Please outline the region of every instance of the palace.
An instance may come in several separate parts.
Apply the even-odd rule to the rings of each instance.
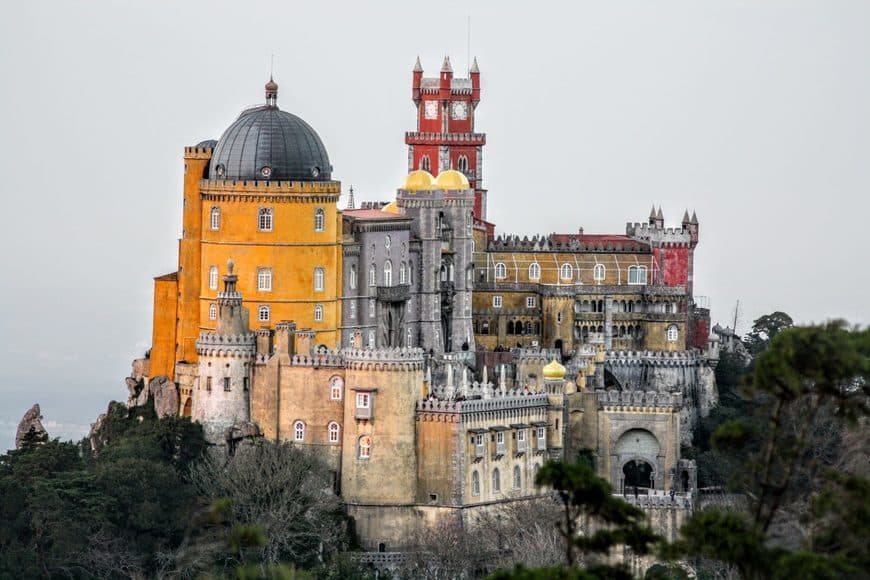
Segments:
[[[445,518],[467,519],[501,504],[540,496],[533,477],[544,461],[592,450],[599,472],[620,492],[631,487],[663,533],[672,534],[695,503],[695,462],[680,457],[680,447],[717,399],[713,370],[718,358],[717,338],[710,337],[709,314],[693,297],[693,252],[699,241],[699,220],[686,212],[679,225],[667,227],[660,207],[643,223],[629,222],[623,234],[498,235],[487,217],[487,191],[483,187],[483,151],[487,136],[475,130],[475,112],[481,101],[480,72],[476,58],[466,78],[456,78],[446,57],[437,78],[425,78],[419,58],[412,72],[412,97],[417,109],[416,131],[405,133],[409,173],[392,198],[339,209],[340,188],[322,140],[308,123],[278,107],[278,84],[267,82],[264,105],[243,111],[217,141],[205,141],[184,150],[184,211],[177,272],[155,278],[153,342],[145,379],[166,375],[178,386],[181,414],[201,422],[211,443],[232,446],[253,433],[317,449],[328,463],[362,545],[368,549],[401,550],[420,528]]]

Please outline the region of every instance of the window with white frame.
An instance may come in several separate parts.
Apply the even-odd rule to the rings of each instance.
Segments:
[[[546,432],[545,427],[541,426],[536,428],[537,450],[546,450]]]
[[[409,347],[414,345],[412,343],[413,339],[413,332],[411,327],[409,326],[406,331],[406,346]]]
[[[375,287],[377,284],[377,275],[376,266],[372,263],[369,268],[368,279],[368,285],[371,287]]]
[[[644,266],[630,266],[628,270],[629,284],[640,285],[647,283],[647,268]]]
[[[500,473],[499,469],[495,468],[492,473],[492,493],[500,493],[501,488]]]
[[[471,492],[473,496],[480,496],[480,479],[479,472],[475,469],[472,473]]]
[[[349,304],[349,318],[351,319],[355,319],[356,317],[356,302],[352,300]]]
[[[521,471],[519,466],[514,466],[513,471],[513,489],[517,490],[521,489],[522,485],[521,476]]]
[[[319,304],[315,306],[314,311],[314,320],[320,323],[323,319],[324,311],[323,306]]]
[[[294,441],[299,442],[304,441],[305,430],[305,426],[304,422],[300,421],[296,421],[294,424]]]
[[[526,307],[529,308],[535,308],[536,306],[536,297],[534,296],[528,296],[526,299]]]
[[[389,235],[385,235],[384,242],[384,246],[388,253],[391,248],[391,236]]]
[[[371,330],[368,333],[368,347],[371,348],[375,348],[375,331]]]
[[[423,155],[420,160],[419,169],[425,170],[426,171],[430,171],[431,167],[431,164],[430,159],[428,155]]]
[[[376,302],[374,299],[370,299],[368,305],[369,303],[369,317],[371,318],[375,317],[376,313]]]
[[[328,426],[328,432],[329,442],[332,444],[336,444],[340,442],[340,425],[336,422],[330,422]]]
[[[352,265],[350,269],[349,276],[349,285],[350,289],[356,289],[358,280],[357,281],[358,275],[356,265]]]
[[[268,322],[270,319],[270,306],[266,305],[262,305],[258,307],[258,322]]]
[[[594,280],[599,281],[603,281],[605,278],[606,270],[604,264],[596,264],[594,268]]]
[[[210,230],[220,230],[220,219],[221,215],[220,208],[216,206],[212,206],[210,213]]]
[[[539,280],[541,275],[541,269],[539,263],[535,262],[529,265],[529,270],[528,275],[530,280]]]
[[[231,378],[229,377],[224,377],[223,380],[223,389],[226,393],[231,391]]]
[[[495,266],[495,275],[496,279],[503,279],[507,277],[507,272],[505,263],[497,263]]]
[[[670,342],[674,342],[678,340],[679,336],[679,331],[677,325],[670,325],[667,329],[667,340]]]
[[[372,438],[368,435],[364,435],[359,438],[358,443],[358,455],[359,459],[369,459],[371,456]]]
[[[325,270],[321,267],[316,267],[314,270],[314,290],[319,292],[324,291]]]
[[[325,210],[322,208],[318,208],[315,210],[314,221],[314,228],[316,232],[321,232],[325,230]]]
[[[492,304],[493,308],[501,308],[502,306],[502,296],[500,295],[496,295],[492,297]]]
[[[560,275],[561,279],[566,280],[571,280],[573,277],[573,269],[572,265],[568,263],[563,263],[560,268]]]
[[[400,267],[400,284],[404,285],[407,281],[407,270],[405,262],[401,262]]]
[[[216,320],[217,316],[217,306],[214,302],[209,305],[209,319],[212,320]]]
[[[383,267],[383,274],[384,286],[392,286],[392,265],[390,260],[386,260]]]
[[[213,290],[218,288],[218,279],[219,275],[218,268],[215,264],[209,267],[208,278],[208,283],[209,289]]]
[[[265,207],[263,208],[259,208],[258,213],[258,231],[272,231],[273,227],[273,209],[269,207]]]
[[[408,273],[407,271],[408,277],[408,284],[412,284],[413,282],[413,262],[409,262]]]
[[[343,381],[341,377],[335,376],[330,379],[330,400],[341,400],[343,391]]]
[[[464,174],[468,173],[468,159],[466,155],[459,155],[457,162],[458,170]]]
[[[272,268],[262,267],[257,268],[257,289],[261,292],[267,292],[272,290]]]

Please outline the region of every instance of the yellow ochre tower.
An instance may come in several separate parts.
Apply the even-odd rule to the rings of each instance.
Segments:
[[[217,302],[220,266],[233,259],[239,276],[238,289],[248,310],[251,328],[270,327],[286,319],[314,332],[316,346],[336,347],[340,322],[341,216],[337,206],[342,184],[331,179],[332,169],[325,147],[314,129],[299,117],[277,108],[278,86],[271,78],[265,87],[265,104],[244,110],[217,141],[207,141],[185,148],[183,230],[179,245],[178,271],[155,278],[154,317],[150,375],[164,374],[178,382],[185,396],[186,379],[197,361],[196,341],[201,331],[215,330],[218,310]]]

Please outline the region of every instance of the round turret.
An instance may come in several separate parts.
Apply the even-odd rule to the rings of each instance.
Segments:
[[[433,189],[435,182],[435,177],[427,171],[423,170],[416,170],[411,172],[406,176],[401,188],[402,189],[411,191],[426,190]]]
[[[554,358],[551,362],[544,366],[542,371],[543,375],[546,380],[564,380],[566,373],[566,368],[556,360]]]
[[[456,170],[447,170],[440,173],[435,180],[435,187],[439,189],[452,190],[462,190],[471,188],[469,182],[466,176],[462,173]]]

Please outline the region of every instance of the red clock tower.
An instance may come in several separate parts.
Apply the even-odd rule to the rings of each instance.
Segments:
[[[475,192],[474,217],[477,222],[486,222],[486,190],[482,188],[482,171],[483,147],[486,142],[486,134],[474,132],[475,111],[480,99],[480,71],[475,57],[469,73],[469,78],[458,78],[454,76],[449,57],[445,57],[439,77],[424,78],[422,67],[418,56],[413,72],[412,97],[417,109],[417,131],[405,133],[405,141],[408,146],[408,172],[422,168],[435,175],[445,170],[454,169],[464,173]]]

